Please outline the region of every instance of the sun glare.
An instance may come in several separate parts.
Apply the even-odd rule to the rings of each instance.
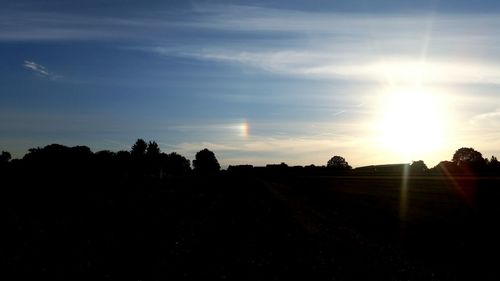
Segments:
[[[446,118],[445,108],[442,104],[440,98],[434,93],[429,90],[418,88],[410,88],[406,89],[399,89],[388,92],[381,101],[380,107],[381,113],[381,117],[377,124],[378,135],[381,145],[387,149],[404,157],[406,161],[413,160],[412,157],[421,157],[425,154],[431,153],[442,147],[445,138],[446,122]]]

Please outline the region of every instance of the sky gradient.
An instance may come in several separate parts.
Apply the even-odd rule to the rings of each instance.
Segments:
[[[285,162],[290,165],[323,165],[334,155],[341,155],[354,166],[423,160],[431,167],[441,160],[450,160],[455,150],[463,146],[473,147],[487,157],[500,154],[500,6],[494,1],[95,1],[12,1],[1,4],[0,19],[0,149],[9,151],[16,157],[22,157],[29,148],[55,143],[70,145],[87,145],[94,150],[128,150],[137,137],[157,141],[164,152],[175,151],[193,160],[196,152],[206,147],[215,152],[222,165],[249,163],[256,165]]]

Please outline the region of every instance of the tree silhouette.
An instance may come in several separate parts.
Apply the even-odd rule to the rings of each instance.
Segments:
[[[142,139],[138,139],[132,147],[131,150],[131,154],[134,156],[145,155],[148,146],[146,142]]]
[[[31,148],[27,154],[22,158],[29,162],[40,162],[47,163],[56,164],[60,166],[65,166],[70,163],[77,164],[82,164],[82,160],[83,162],[89,161],[93,154],[91,150],[86,146],[80,146],[68,147],[63,145],[57,144],[51,144],[41,148]]]
[[[150,141],[147,146],[146,152],[146,156],[147,155],[151,157],[155,157],[160,155],[160,149],[158,145],[155,141]]]
[[[185,176],[191,171],[190,162],[188,159],[174,152],[173,152],[169,154],[165,154],[164,166],[166,173],[166,174],[174,176]]]
[[[116,153],[113,152],[108,150],[102,150],[95,153],[95,158],[100,162],[110,162],[116,157]]]
[[[160,149],[158,145],[155,141],[149,141],[149,142],[146,149],[145,156],[146,160],[145,167],[147,167],[147,171],[146,172],[150,174],[150,175],[162,177],[163,173],[161,165],[161,154]]]
[[[121,163],[126,163],[130,161],[130,157],[131,155],[129,151],[125,151],[124,150],[116,152],[115,156],[118,162]]]
[[[477,151],[472,148],[468,148],[462,147],[455,152],[453,156],[452,161],[453,162],[458,166],[459,166],[464,163],[479,162],[483,162],[484,160],[481,153]]]
[[[410,166],[410,172],[414,174],[422,174],[428,171],[428,168],[426,164],[425,164],[423,160],[419,160],[417,161],[413,161],[411,165]]]
[[[491,155],[491,159],[489,161],[489,165],[494,166],[492,167],[496,167],[500,165],[500,163],[497,158],[498,157],[492,156]]]
[[[468,148],[462,147],[455,152],[452,158],[452,162],[459,167],[466,167],[481,168],[486,164],[486,160],[483,158],[481,153],[477,151],[472,148]]]
[[[10,153],[6,151],[2,151],[0,155],[0,163],[5,163],[9,162],[11,158],[11,154]]]
[[[349,170],[352,168],[344,158],[340,156],[333,156],[327,163],[327,168],[329,168],[339,170]]]
[[[212,174],[216,173],[220,171],[220,166],[213,152],[205,148],[197,153],[196,152],[195,160],[193,160],[193,164],[194,168],[195,171],[201,174]]]

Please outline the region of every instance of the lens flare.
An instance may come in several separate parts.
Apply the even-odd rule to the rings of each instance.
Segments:
[[[402,181],[401,181],[400,202],[400,207],[399,212],[400,220],[401,222],[405,222],[407,218],[408,202],[408,183],[409,169],[409,165],[405,165],[403,169]]]

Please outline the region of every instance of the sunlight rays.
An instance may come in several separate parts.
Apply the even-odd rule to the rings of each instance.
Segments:
[[[400,220],[403,224],[405,222],[407,218],[408,202],[408,185],[409,167],[408,165],[404,165],[402,178],[401,181],[400,201],[399,212]]]

